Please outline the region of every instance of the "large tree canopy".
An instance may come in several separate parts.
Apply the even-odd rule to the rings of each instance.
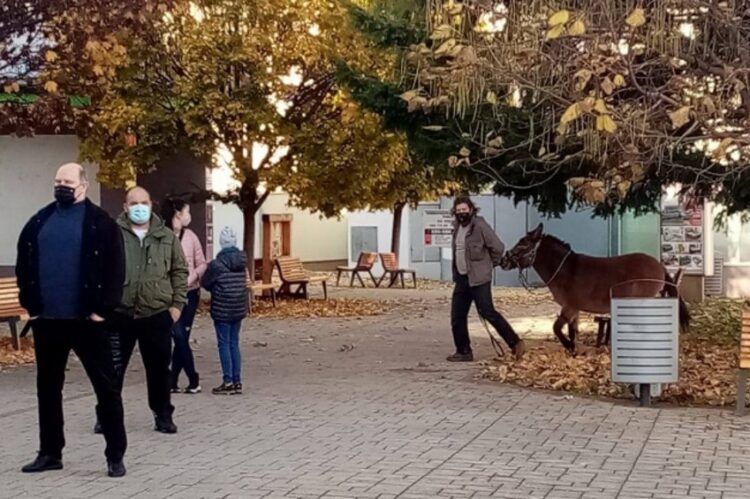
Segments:
[[[428,16],[430,41],[413,45],[410,56],[416,87],[403,95],[411,109],[433,114],[437,112],[471,123],[462,129],[471,139],[455,151],[450,164],[484,173],[495,180],[498,191],[525,197],[555,192],[556,205],[567,197],[566,183],[578,200],[595,205],[603,212],[627,205],[643,206],[653,202],[663,184],[681,180],[698,194],[725,201],[733,210],[747,207],[748,194],[744,191],[750,136],[746,131],[750,114],[750,21],[742,2],[584,0],[503,2],[435,0]],[[550,202],[548,195],[536,201]]]

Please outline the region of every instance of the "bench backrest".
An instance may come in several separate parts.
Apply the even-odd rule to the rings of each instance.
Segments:
[[[285,282],[296,282],[306,280],[308,279],[308,275],[304,268],[300,259],[292,257],[279,257],[276,261],[276,265],[278,270],[280,279]]]
[[[741,319],[741,333],[740,344],[739,367],[743,369],[747,369],[750,368],[750,311],[745,304],[745,307],[742,312]]]
[[[16,278],[0,278],[0,317],[15,316],[21,315],[25,313],[20,304],[19,299],[19,291]]]
[[[386,271],[394,271],[399,270],[399,266],[397,256],[393,253],[382,253],[380,254],[383,267]]]
[[[356,268],[359,270],[371,270],[376,262],[378,257],[378,253],[368,252],[361,252],[359,256]]]

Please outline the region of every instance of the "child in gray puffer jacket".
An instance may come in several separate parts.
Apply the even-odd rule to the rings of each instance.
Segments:
[[[223,383],[211,391],[215,394],[242,394],[241,371],[241,355],[239,345],[239,337],[242,321],[248,313],[248,293],[246,283],[246,275],[247,255],[236,247],[237,236],[230,227],[224,227],[220,235],[219,242],[222,249],[215,260],[210,263],[202,279],[202,286],[212,294],[210,312],[216,329],[219,355],[223,374]]]

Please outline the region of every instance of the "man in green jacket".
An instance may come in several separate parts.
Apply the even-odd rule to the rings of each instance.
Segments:
[[[149,405],[155,417],[155,430],[164,433],[177,433],[177,428],[172,419],[173,409],[170,399],[171,330],[186,302],[188,270],[180,243],[174,232],[166,227],[161,219],[152,212],[152,203],[149,193],[141,187],[136,187],[127,192],[124,212],[117,221],[123,236],[126,266],[126,273],[121,302],[116,309],[113,324],[119,344],[114,346],[121,387],[134,346],[138,343],[146,373]]]

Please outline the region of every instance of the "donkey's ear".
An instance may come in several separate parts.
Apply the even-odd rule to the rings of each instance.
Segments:
[[[534,238],[540,238],[543,234],[543,225],[544,224],[540,223],[539,224],[534,230],[530,232],[530,235]]]

